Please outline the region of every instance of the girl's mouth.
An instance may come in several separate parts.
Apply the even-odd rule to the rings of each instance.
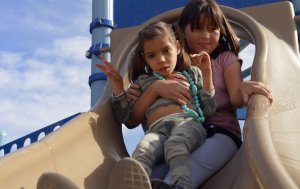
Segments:
[[[170,67],[163,67],[159,70],[161,71],[165,71]]]
[[[203,48],[201,49],[205,49],[209,47],[211,45],[208,43],[198,43],[198,47]]]

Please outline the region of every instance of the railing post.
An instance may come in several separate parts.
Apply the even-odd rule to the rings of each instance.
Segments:
[[[91,106],[95,105],[101,96],[106,83],[106,77],[102,71],[98,68],[96,66],[97,63],[101,63],[97,55],[99,55],[99,48],[106,47],[110,47],[110,34],[113,27],[113,0],[93,0],[92,5],[92,22],[90,26],[90,31],[92,35],[92,45],[89,51],[88,55],[90,55],[91,61],[91,75],[89,78],[89,83],[91,90]],[[110,57],[108,53],[105,53],[104,55],[106,59],[110,61]]]

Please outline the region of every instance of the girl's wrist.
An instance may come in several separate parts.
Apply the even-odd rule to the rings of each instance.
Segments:
[[[115,85],[114,90],[114,94],[115,96],[119,96],[124,90],[123,83],[119,85]]]
[[[147,90],[149,90],[152,94],[156,96],[156,97],[159,96],[159,88],[161,80],[157,80],[151,84]]]
[[[204,77],[208,77],[212,76],[212,70],[210,69],[208,69],[203,71],[201,70],[203,78]]]

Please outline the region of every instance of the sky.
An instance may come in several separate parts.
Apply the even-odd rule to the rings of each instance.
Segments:
[[[91,36],[89,32],[89,25],[92,19],[92,0],[46,0],[21,0],[17,1],[1,0],[0,5],[1,9],[0,14],[0,131],[4,136],[2,144],[12,141],[46,126],[56,122],[79,112],[87,112],[90,108],[90,88],[88,84],[88,78],[90,75],[90,65],[91,61],[85,57],[85,53],[89,48],[91,44]],[[131,154],[136,144],[142,137],[143,133],[141,128],[130,130],[123,127],[124,138],[129,152]],[[251,59],[254,49],[249,47],[250,53],[244,53],[244,59]],[[243,67],[247,67],[246,63]]]
[[[5,133],[4,142],[8,142],[13,140],[79,112],[84,112],[89,110],[90,106],[90,89],[88,83],[88,78],[90,74],[90,59],[85,58],[85,51],[89,49],[91,42],[91,36],[89,32],[89,25],[92,19],[92,0],[46,0],[19,0],[15,1],[1,0],[0,5],[1,9],[0,14],[0,132]]]

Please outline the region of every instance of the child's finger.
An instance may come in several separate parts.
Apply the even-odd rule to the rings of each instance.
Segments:
[[[105,70],[106,68],[104,65],[100,64],[96,64],[96,66],[102,70]]]
[[[105,63],[108,62],[101,53],[99,56],[98,56],[100,60],[101,60]]]

